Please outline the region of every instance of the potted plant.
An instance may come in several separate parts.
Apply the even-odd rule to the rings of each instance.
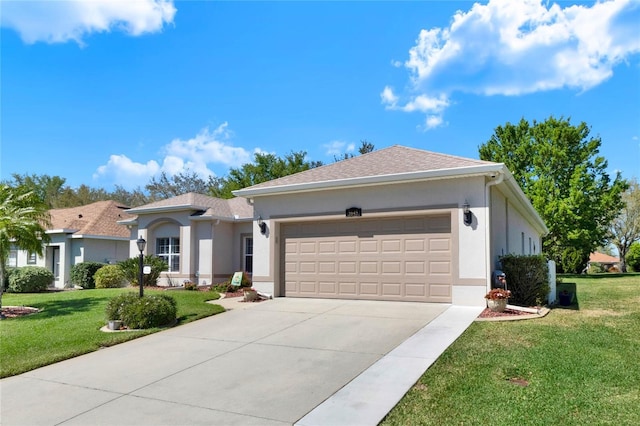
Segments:
[[[511,297],[511,293],[509,290],[498,288],[494,288],[485,295],[485,299],[487,299],[487,305],[489,309],[495,312],[502,312],[506,309],[507,301]]]
[[[573,296],[570,292],[565,289],[566,290],[562,290],[559,294],[559,304],[562,306],[567,306],[571,305],[572,297]]]

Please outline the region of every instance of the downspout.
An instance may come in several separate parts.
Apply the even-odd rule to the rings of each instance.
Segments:
[[[491,287],[491,279],[492,273],[491,268],[492,266],[490,250],[491,252],[491,229],[490,225],[491,217],[491,208],[490,204],[491,200],[490,193],[490,187],[501,183],[504,179],[504,173],[500,172],[497,172],[497,176],[493,175],[489,175],[491,180],[485,184],[485,206],[486,210],[485,215],[485,242],[486,264],[487,291],[490,291]]]

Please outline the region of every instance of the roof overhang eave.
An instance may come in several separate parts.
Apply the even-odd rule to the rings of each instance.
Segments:
[[[202,210],[206,210],[210,208],[209,206],[185,205],[171,205],[169,206],[143,207],[139,207],[126,210],[126,212],[130,214],[151,213],[174,211],[194,210],[195,211]]]
[[[256,188],[248,188],[232,191],[235,196],[247,198],[274,195],[316,191],[340,188],[356,187],[387,184],[402,183],[412,181],[417,181],[441,179],[465,177],[483,175],[493,172],[500,172],[503,168],[502,163],[494,163],[490,164],[455,168],[381,175],[362,177],[330,180],[317,182],[283,185],[270,187]]]
[[[502,171],[505,175],[504,184],[511,190],[530,215],[538,231],[543,235],[549,234],[549,230],[542,218],[533,206],[528,198],[524,193],[509,170],[505,166]]]

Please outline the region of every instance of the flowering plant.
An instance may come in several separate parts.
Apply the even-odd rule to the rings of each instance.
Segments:
[[[498,288],[494,288],[485,295],[485,298],[491,300],[496,300],[507,299],[511,297],[511,292],[508,290]]]

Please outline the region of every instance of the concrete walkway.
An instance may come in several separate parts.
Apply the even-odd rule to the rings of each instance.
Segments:
[[[0,420],[3,425],[260,425],[376,425],[435,360],[469,325],[483,309],[436,304],[280,298],[258,303],[237,303],[237,299],[220,301],[231,311],[0,381]]]

